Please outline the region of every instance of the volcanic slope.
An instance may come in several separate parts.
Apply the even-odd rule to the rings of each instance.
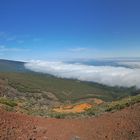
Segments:
[[[116,112],[112,113],[107,113],[97,117],[82,119],[58,119],[48,118],[34,117],[17,113],[11,112],[7,112],[2,109],[0,109],[0,139],[3,140],[139,140],[140,138],[140,103],[136,104]]]

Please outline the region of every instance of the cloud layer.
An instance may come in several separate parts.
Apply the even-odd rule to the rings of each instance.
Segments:
[[[132,68],[139,68],[140,70],[140,62],[139,61],[135,61],[129,62],[131,61],[127,61],[123,62],[118,62],[119,65],[121,65]]]
[[[80,64],[70,64],[62,62],[58,62],[42,61],[32,61],[25,64],[25,66],[26,68],[36,72],[46,73],[59,77],[64,78],[68,78],[77,79],[83,81],[89,81],[107,85],[112,86],[117,86],[130,87],[135,86],[138,88],[140,88],[140,68],[132,68],[134,69],[123,67],[124,66],[119,67],[109,66],[96,66]]]

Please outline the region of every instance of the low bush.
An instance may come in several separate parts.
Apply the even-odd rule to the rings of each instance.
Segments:
[[[107,106],[106,111],[108,111],[119,110],[134,104],[140,102],[140,95],[136,95],[138,96],[130,96],[126,98],[113,102],[109,103]]]
[[[3,104],[7,105],[8,106],[13,107],[17,106],[16,100],[15,102],[14,100],[2,97],[0,99],[0,103]]]
[[[48,115],[52,118],[56,118],[61,119],[65,118],[66,114],[60,113],[52,113]]]

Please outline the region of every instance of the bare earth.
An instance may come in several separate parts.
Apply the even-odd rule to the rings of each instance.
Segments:
[[[7,112],[1,109],[0,110],[0,140],[140,140],[140,102],[139,104],[135,104],[135,105],[114,113],[105,113],[105,114],[98,117],[96,117],[85,119],[70,119],[72,120],[64,119],[51,119],[38,117],[34,117],[12,112]]]

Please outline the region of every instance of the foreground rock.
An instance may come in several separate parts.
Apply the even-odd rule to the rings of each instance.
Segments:
[[[139,103],[132,106],[117,112],[113,113],[107,113],[101,116],[93,118],[83,119],[48,119],[37,117],[33,117],[21,114],[11,112],[7,112],[1,109],[0,110],[0,140],[139,140],[140,138],[140,103]]]

